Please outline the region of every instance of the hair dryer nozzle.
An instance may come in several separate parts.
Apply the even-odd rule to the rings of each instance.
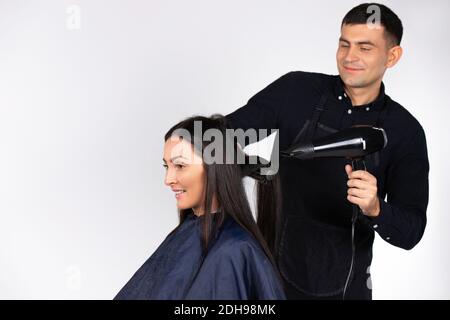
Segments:
[[[387,137],[385,131],[381,128],[377,128],[369,126],[355,126],[321,138],[316,139],[309,143],[301,143],[292,147],[280,154],[286,156],[301,159],[310,159],[320,157],[342,157],[354,159],[359,158],[378,151],[384,148],[387,144]]]

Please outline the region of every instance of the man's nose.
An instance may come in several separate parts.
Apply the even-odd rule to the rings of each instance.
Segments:
[[[352,46],[350,47],[349,47],[347,51],[345,57],[344,55],[344,60],[347,62],[351,62],[355,61],[359,59],[359,56],[357,54],[357,48],[356,48]]]
[[[171,186],[169,185],[176,183],[176,176],[175,171],[169,168],[168,168],[166,172],[165,179],[165,181],[164,181],[167,186]]]

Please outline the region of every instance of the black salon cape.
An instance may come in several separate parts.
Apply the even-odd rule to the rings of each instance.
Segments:
[[[185,220],[174,233],[170,234],[158,248],[154,254],[148,259],[114,298],[119,300],[132,299],[219,299],[224,300],[247,299],[285,299],[284,293],[276,274],[274,268],[256,240],[230,217],[227,216],[214,242],[203,261],[201,255],[200,224],[202,217],[197,217],[193,214],[188,214]]]

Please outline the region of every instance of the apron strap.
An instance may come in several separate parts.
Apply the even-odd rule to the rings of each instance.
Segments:
[[[329,95],[329,91],[325,89],[320,98],[319,103],[315,108],[310,122],[307,126],[307,132],[303,141],[306,142],[310,141],[313,139],[316,128],[321,114],[326,108],[325,104],[327,100]],[[295,138],[292,144],[293,145],[294,145],[299,142],[300,142],[302,136],[303,130],[302,128]]]
[[[379,114],[375,124],[376,127],[382,127],[383,124],[388,112],[388,106],[387,106],[390,100],[391,99],[387,96],[385,96],[385,100],[382,109]]]
[[[380,111],[376,121],[374,125],[379,128],[383,128],[383,124],[388,112],[388,106],[387,106],[390,100],[389,96],[385,96],[385,100],[381,111]],[[369,156],[368,158],[372,160],[374,164],[375,167],[378,167],[380,164],[380,156],[381,150],[380,150]]]

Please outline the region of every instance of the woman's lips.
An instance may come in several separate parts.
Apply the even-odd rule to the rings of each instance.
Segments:
[[[175,195],[176,199],[178,199],[183,196],[183,194],[186,192],[183,190],[178,190],[180,191],[175,191]]]

